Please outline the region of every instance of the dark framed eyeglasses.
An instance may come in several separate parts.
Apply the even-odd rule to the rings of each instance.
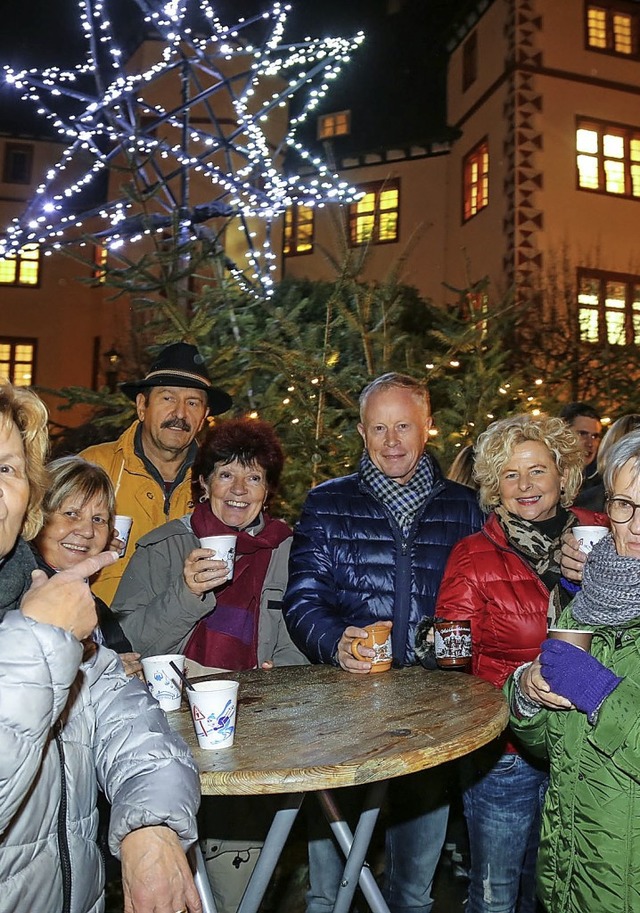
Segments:
[[[630,522],[634,517],[637,510],[640,509],[640,505],[627,498],[615,496],[607,496],[605,505],[607,514],[614,523],[622,524]]]

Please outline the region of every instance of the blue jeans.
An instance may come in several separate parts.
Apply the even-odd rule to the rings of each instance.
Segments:
[[[447,767],[393,779],[389,782],[387,825],[385,837],[385,872],[383,893],[392,913],[431,913],[433,902],[431,893],[434,876],[445,838],[448,818],[446,791]],[[309,873],[310,889],[307,894],[306,913],[329,913],[333,906],[345,864],[344,857],[329,831],[328,826],[316,805],[309,805]],[[337,790],[337,800],[353,830],[362,801],[361,787]]]
[[[547,772],[533,766],[518,754],[504,754],[485,772],[475,772],[463,793],[463,806],[469,834],[471,868],[467,913],[533,913],[537,910],[535,870],[539,839],[541,809],[547,784]],[[472,756],[464,761],[465,779],[471,775]]]

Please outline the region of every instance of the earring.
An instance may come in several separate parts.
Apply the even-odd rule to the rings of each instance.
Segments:
[[[199,499],[199,503],[206,503],[208,499],[207,495],[206,494],[202,494]]]

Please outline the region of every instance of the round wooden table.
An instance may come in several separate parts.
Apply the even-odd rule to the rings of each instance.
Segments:
[[[488,683],[466,674],[447,671],[427,672],[420,665],[379,674],[355,675],[327,665],[280,667],[271,671],[229,672],[210,677],[236,680],[240,683],[235,741],[232,748],[209,752],[199,749],[188,708],[168,714],[172,728],[183,736],[192,749],[199,768],[203,795],[245,795],[286,794],[283,807],[276,815],[238,913],[256,913],[303,798],[306,792],[316,791],[336,837],[347,856],[345,875],[334,908],[337,913],[348,910],[358,879],[373,910],[382,913],[387,909],[368,868],[362,868],[386,785],[386,781],[463,756],[498,736],[507,724],[508,710],[503,694]],[[327,790],[363,784],[372,784],[354,837],[342,818],[334,796]]]

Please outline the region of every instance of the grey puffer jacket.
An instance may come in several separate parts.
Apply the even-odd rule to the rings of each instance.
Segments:
[[[111,607],[134,648],[144,656],[183,651],[198,621],[216,609],[215,591],[209,591],[201,598],[190,591],[183,578],[184,561],[192,550],[201,546],[191,527],[191,516],[187,515],[179,520],[172,521],[145,535],[138,543],[120,584]],[[262,589],[258,624],[257,665],[270,660],[277,666],[305,664],[309,661],[292,642],[283,618],[282,602],[288,579],[288,563],[291,537],[273,550]]]
[[[83,645],[63,629],[37,622],[12,609],[0,622],[0,912],[9,913],[100,913],[104,908],[102,858],[96,842],[98,816],[96,805],[98,785],[112,804],[109,840],[111,851],[118,856],[121,840],[133,829],[153,825],[167,825],[177,833],[186,849],[196,838],[195,816],[199,805],[199,777],[186,744],[170,731],[166,718],[138,678],[128,679],[115,652],[95,645],[93,656],[83,662]]]

